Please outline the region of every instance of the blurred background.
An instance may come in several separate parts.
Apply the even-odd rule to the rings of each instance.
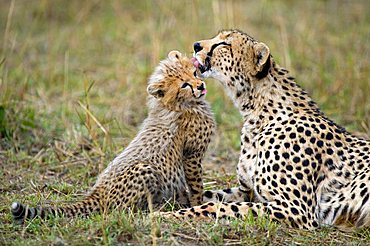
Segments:
[[[97,176],[106,166],[135,136],[147,114],[146,101],[146,82],[155,67],[171,50],[177,49],[191,57],[193,41],[212,37],[221,29],[238,28],[267,44],[278,63],[290,70],[298,83],[305,88],[328,116],[351,131],[361,136],[370,135],[370,1],[366,0],[305,0],[269,0],[251,1],[211,0],[185,1],[137,0],[0,0],[0,232],[0,244],[30,245],[51,244],[63,245],[62,240],[95,244],[113,242],[152,242],[148,227],[135,217],[124,224],[113,221],[125,221],[114,215],[108,218],[110,226],[105,225],[105,219],[79,220],[75,223],[61,222],[57,225],[37,221],[22,227],[14,226],[9,210],[10,204],[17,201],[33,206],[49,202],[76,200],[92,186]],[[235,166],[238,160],[242,122],[239,114],[217,81],[207,80],[208,96],[218,124],[218,129],[204,162],[205,171],[204,180],[206,189],[236,186]],[[189,238],[196,237],[209,243],[208,238],[224,238],[245,237],[240,230],[267,241],[276,231],[255,230],[237,226],[234,231],[228,227],[211,225],[208,230],[194,229],[188,230],[185,223],[175,227]],[[310,237],[294,234],[286,239],[290,232],[283,228],[277,240],[289,244],[297,238],[304,238],[308,244],[319,244],[322,237],[336,244],[349,244],[369,237],[370,233],[344,236],[339,243],[334,236],[322,230]],[[167,223],[164,231],[170,230]],[[245,242],[252,243],[246,236]]]
[[[327,115],[348,129],[360,135],[370,133],[370,1],[345,1],[269,1],[219,1],[215,0],[183,1],[162,1],[87,0],[83,1],[47,0],[0,0],[0,163],[0,180],[12,180],[3,185],[5,191],[25,188],[30,178],[24,172],[40,175],[40,180],[36,180],[36,186],[45,182],[79,182],[88,185],[119,151],[123,149],[136,134],[146,114],[146,85],[148,77],[161,59],[172,49],[177,49],[191,57],[193,41],[212,37],[221,29],[237,28],[266,43],[279,64],[291,71],[298,83],[306,89]],[[211,103],[218,123],[218,130],[204,164],[207,170],[217,170],[219,174],[235,173],[239,148],[239,133],[242,123],[238,113],[216,80],[208,80],[208,99]],[[88,182],[78,178],[82,176],[87,177]]]

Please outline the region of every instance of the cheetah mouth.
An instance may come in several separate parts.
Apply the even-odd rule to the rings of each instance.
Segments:
[[[204,89],[200,91],[200,95],[197,97],[200,98],[206,95],[207,93],[207,91],[208,90]]]
[[[196,75],[201,76],[199,77],[204,77],[204,73],[205,73],[211,69],[211,66],[209,57],[206,58],[203,65],[196,57],[193,57],[191,60],[193,64],[196,69]]]

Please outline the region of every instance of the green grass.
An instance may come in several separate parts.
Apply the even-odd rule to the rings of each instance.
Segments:
[[[210,37],[223,28],[238,28],[247,32],[270,46],[274,58],[282,65],[287,67],[328,116],[351,131],[365,135],[370,133],[370,47],[370,3],[366,1],[214,1],[209,0],[195,1],[61,1],[14,0],[0,2],[0,244],[10,245],[65,244],[178,244],[202,245],[241,244],[308,245],[347,244],[358,245],[370,243],[370,230],[345,233],[332,229],[323,229],[312,232],[291,229],[264,219],[233,220],[217,223],[212,222],[152,220],[147,215],[121,213],[93,216],[88,219],[73,219],[55,218],[48,221],[35,220],[20,226],[12,223],[9,211],[12,200],[34,205],[54,201],[69,201],[84,193],[94,182],[96,177],[116,154],[120,152],[135,135],[147,112],[145,105],[147,78],[159,61],[173,48],[191,55],[193,41]],[[205,160],[207,188],[230,187],[236,185],[235,168],[238,158],[239,134],[242,123],[239,114],[216,81],[209,80],[207,84],[209,91],[208,97],[216,116],[218,131]]]

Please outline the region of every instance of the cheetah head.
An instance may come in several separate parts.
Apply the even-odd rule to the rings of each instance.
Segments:
[[[150,79],[147,89],[148,93],[164,106],[170,109],[175,109],[188,108],[195,104],[198,101],[203,99],[206,93],[205,83],[200,79],[195,76],[195,68],[191,60],[185,56],[184,56],[178,51],[171,51],[168,55],[167,59],[163,60],[155,70]]]
[[[253,78],[260,79],[263,74],[267,76],[266,67],[268,72],[270,60],[270,51],[266,44],[257,41],[246,34],[236,30],[229,31],[222,31],[213,38],[206,40],[198,41],[194,43],[194,56],[192,60],[194,65],[197,69],[198,76],[203,77],[210,77],[218,80],[227,85],[233,84],[234,80],[244,76],[248,76],[248,78]]]

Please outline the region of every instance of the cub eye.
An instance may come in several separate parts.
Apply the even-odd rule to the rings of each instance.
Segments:
[[[186,82],[183,84],[182,84],[181,88],[187,88],[185,87],[190,86],[190,84]]]

